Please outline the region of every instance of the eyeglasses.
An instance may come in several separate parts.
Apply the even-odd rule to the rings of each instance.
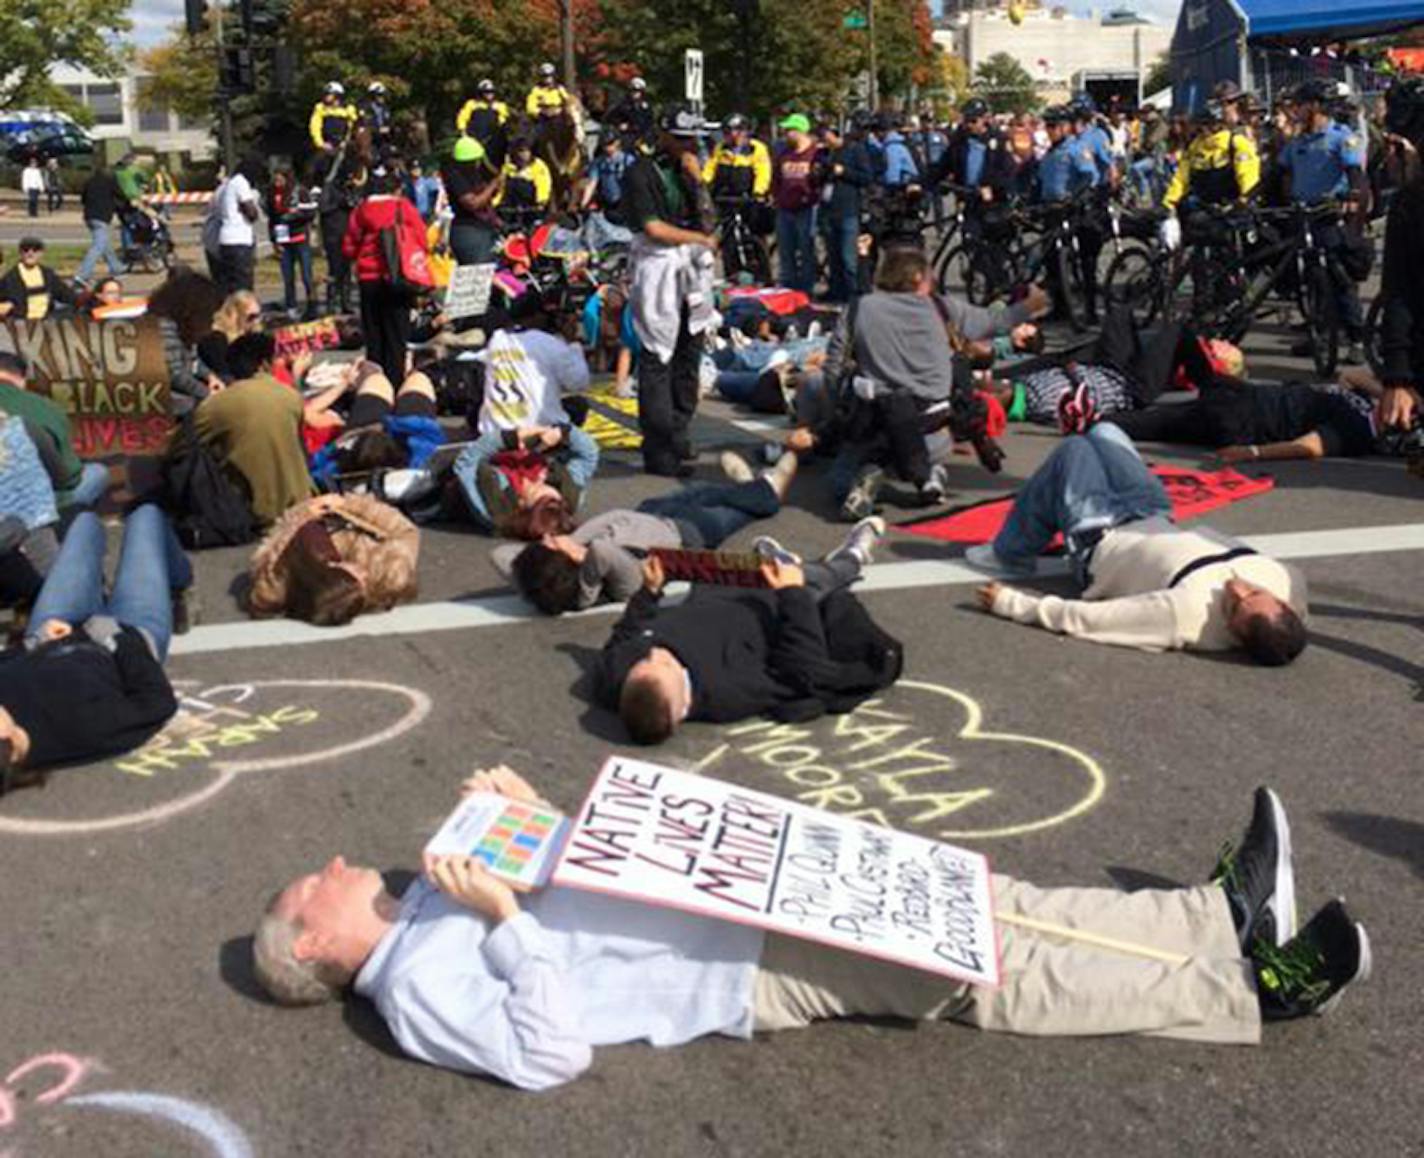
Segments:
[[[261,313],[250,313],[245,316],[246,323],[250,325],[261,322]]]

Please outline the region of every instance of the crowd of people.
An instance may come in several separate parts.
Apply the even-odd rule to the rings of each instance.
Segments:
[[[893,113],[837,126],[788,112],[773,150],[732,115],[717,143],[692,109],[655,110],[641,81],[608,113],[585,179],[556,210],[592,209],[623,236],[629,266],[617,298],[571,296],[567,280],[518,279],[486,313],[476,349],[413,341],[418,293],[397,276],[388,239],[448,216],[448,243],[460,265],[494,257],[503,225],[547,214],[558,183],[549,163],[577,106],[549,64],[514,111],[486,80],[462,109],[440,179],[400,157],[381,85],[355,104],[333,83],[312,115],[310,175],[245,161],[219,188],[212,213],[211,276],[179,268],[146,305],[162,326],[177,424],[162,503],[130,511],[114,581],[104,584],[103,470],[75,459],[64,414],[26,389],[23,357],[0,353],[1,597],[21,610],[20,644],[0,657],[0,788],[19,787],[52,767],[127,751],[156,735],[178,708],[164,665],[171,637],[191,621],[189,547],[256,540],[242,602],[249,613],[335,625],[418,598],[422,527],[455,520],[499,539],[493,565],[542,614],[626,603],[594,668],[594,695],[638,745],[660,745],[688,721],[803,720],[851,710],[901,677],[906,652],[852,592],[886,532],[882,501],[938,506],[949,494],[956,445],[999,470],[998,432],[1012,416],[1058,425],[1065,438],[1021,488],[1002,531],[963,558],[987,575],[977,600],[987,614],[1100,643],[1148,650],[1237,651],[1262,666],[1289,666],[1309,644],[1307,587],[1300,572],[1209,526],[1182,527],[1132,437],[1214,446],[1229,461],[1372,451],[1380,434],[1418,427],[1424,315],[1409,265],[1423,236],[1424,89],[1404,83],[1391,98],[1385,148],[1398,153],[1385,253],[1383,369],[1340,388],[1254,383],[1203,335],[1170,318],[1149,332],[1107,308],[1093,346],[1044,355],[1056,287],[1032,284],[1013,302],[987,308],[941,292],[919,230],[956,197],[973,229],[1001,199],[1130,186],[1184,218],[1195,201],[1242,200],[1273,179],[1287,198],[1345,194],[1363,217],[1374,199],[1365,155],[1314,87],[1294,93],[1296,132],[1269,146],[1234,88],[1220,88],[1192,139],[1153,112],[1076,105],[1004,124],[970,100],[953,131]],[[374,1001],[404,1050],[427,1061],[540,1089],[577,1076],[598,1044],[789,1028],[827,1017],[883,1012],[1032,1034],[1145,1033],[1217,1042],[1256,1042],[1262,1021],[1324,1012],[1371,967],[1368,936],[1340,901],[1297,928],[1288,823],[1279,797],[1262,788],[1244,839],[1200,887],[1129,895],[994,881],[996,906],[1182,954],[1180,969],[1004,932],[1004,988],[989,992],[739,927],[554,889],[520,898],[471,858],[436,858],[402,900],[341,858],[280,892],[263,916],[254,945],[258,978],[283,1003],[323,1001],[348,986]],[[591,300],[632,332],[642,464],[649,475],[684,481],[700,458],[692,421],[707,388],[765,398],[788,422],[763,465],[723,452],[720,483],[679,484],[633,509],[594,510],[603,451],[583,426],[591,370],[579,330]],[[298,273],[310,298],[312,233],[319,230],[331,279],[355,274],[364,354],[353,362],[280,351],[252,289],[255,236],[265,211],[292,307]],[[850,528],[839,546],[813,562],[763,532],[734,582],[698,582],[683,603],[663,599],[672,559],[716,549],[811,485],[826,486]],[[754,234],[777,234],[780,284],[757,287],[729,264],[724,216],[734,208]],[[70,292],[26,247],[0,298],[29,319]],[[1021,590],[1060,535],[1079,597]],[[99,173],[84,198],[99,249],[122,183]],[[503,768],[476,775],[466,787],[538,799],[519,776]],[[1162,393],[1185,382],[1196,398],[1163,406]]]

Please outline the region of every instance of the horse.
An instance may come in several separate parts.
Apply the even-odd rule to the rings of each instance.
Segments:
[[[534,155],[546,162],[554,182],[550,209],[564,213],[575,206],[586,165],[582,109],[575,97],[571,97],[558,115],[540,119],[535,125],[532,146]]]

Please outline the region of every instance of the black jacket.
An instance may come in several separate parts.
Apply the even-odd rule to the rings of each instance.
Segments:
[[[1398,192],[1387,217],[1382,274],[1381,296],[1383,300],[1380,340],[1383,368],[1382,377],[1385,385],[1424,385],[1424,279],[1419,275],[1424,266],[1424,180],[1416,180]]]
[[[663,609],[657,597],[642,589],[631,600],[603,650],[596,671],[596,691],[601,704],[616,710],[627,671],[657,645],[672,651],[689,673],[694,693],[689,718],[713,722],[730,722],[768,713],[783,721],[811,720],[827,712],[845,712],[898,678],[903,664],[901,645],[875,625],[862,605],[849,593],[838,589],[819,603],[805,587],[774,591],[695,586],[691,597],[683,604]]]
[[[127,626],[120,628],[113,651],[90,640],[79,628],[69,637],[28,650],[18,649],[0,654],[0,703],[29,734],[32,748],[26,765],[35,768],[90,760],[130,751],[150,739],[177,711],[177,702],[165,673],[138,632]]]
[[[12,320],[25,320],[28,310],[28,300],[31,293],[21,278],[19,266],[10,268],[0,280],[0,300],[13,304]],[[40,266],[43,276],[42,287],[37,292],[49,294],[50,300],[50,315],[54,314],[56,305],[75,306],[77,298],[71,286],[49,266]]]
[[[1002,199],[1012,191],[1018,163],[1006,139],[996,133],[987,133],[984,138],[986,152],[977,188],[987,187],[994,191],[996,198]],[[963,186],[970,134],[959,128],[952,135],[939,161],[928,170],[924,186],[932,189],[947,179]]]

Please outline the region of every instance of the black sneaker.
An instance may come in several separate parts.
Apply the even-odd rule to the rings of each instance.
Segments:
[[[1362,925],[1351,918],[1341,898],[1326,904],[1290,942],[1279,948],[1261,940],[1251,952],[1263,1020],[1284,1020],[1311,1015],[1324,1015],[1332,1010],[1350,983],[1368,978],[1373,965],[1369,939]]]
[[[1247,951],[1259,940],[1277,947],[1284,946],[1295,935],[1297,923],[1289,825],[1279,798],[1272,789],[1261,787],[1256,790],[1252,820],[1237,848],[1227,844],[1219,857],[1210,879],[1225,891],[1243,951]]]
[[[193,587],[174,589],[172,593],[172,634],[183,635],[188,633],[192,627],[201,621],[201,604]]]

